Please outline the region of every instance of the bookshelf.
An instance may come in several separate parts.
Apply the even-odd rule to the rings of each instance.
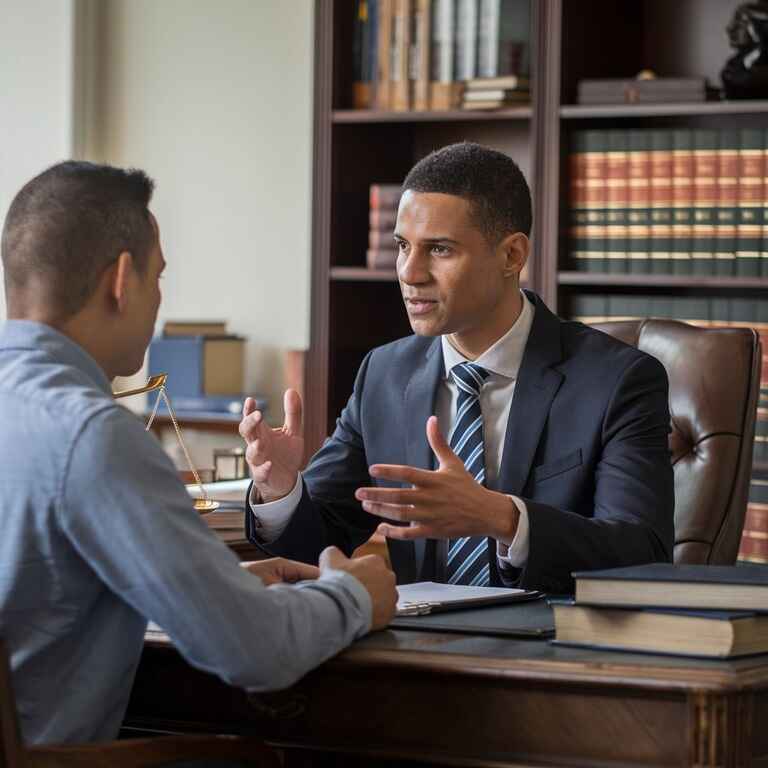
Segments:
[[[759,298],[768,286],[767,277],[735,275],[627,274],[575,271],[568,257],[569,154],[576,132],[586,130],[644,130],[765,128],[768,100],[590,106],[576,104],[577,83],[583,78],[632,77],[641,69],[650,67],[661,75],[704,76],[717,85],[721,68],[731,53],[724,31],[739,0],[638,0],[634,3],[594,0],[587,5],[563,0],[530,0],[530,60],[531,104],[492,111],[402,112],[352,109],[352,45],[354,2],[350,0],[316,0],[311,347],[307,367],[306,430],[310,453],[329,434],[352,389],[356,369],[369,349],[410,333],[393,270],[370,271],[364,268],[368,229],[368,186],[372,183],[399,183],[415,162],[436,147],[468,138],[507,152],[519,163],[531,186],[534,205],[533,249],[526,282],[556,313],[568,318],[578,297],[612,294],[629,297],[651,296],[668,299],[742,300]],[[755,462],[755,470],[768,472],[768,462]]]
[[[411,333],[393,270],[368,270],[365,265],[368,236],[368,190],[370,183],[400,183],[414,163],[434,149],[462,139],[475,140],[510,154],[520,165],[532,187],[536,177],[538,116],[535,78],[532,84],[532,103],[496,110],[396,111],[372,109],[352,109],[352,48],[355,1],[351,0],[315,0],[315,23],[313,229],[311,344],[306,370],[305,431],[309,456],[332,430],[335,420],[351,392],[356,372],[367,350]],[[542,22],[539,15],[540,2],[531,0],[531,61],[535,55],[535,33]],[[533,259],[528,283],[535,287],[538,258]]]

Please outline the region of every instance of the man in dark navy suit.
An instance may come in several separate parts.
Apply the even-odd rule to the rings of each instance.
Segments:
[[[668,380],[659,361],[583,324],[559,320],[531,291],[520,291],[520,275],[530,252],[531,205],[529,188],[518,166],[508,156],[472,143],[447,146],[417,163],[404,182],[394,237],[399,250],[397,272],[413,335],[369,352],[361,365],[353,391],[333,433],[302,473],[301,401],[295,391],[285,393],[285,426],[271,430],[249,399],[240,426],[253,479],[245,507],[248,538],[273,553],[314,563],[323,548],[334,543],[348,554],[377,529],[386,536],[398,581],[437,580],[480,586],[504,584],[554,592],[572,591],[572,571],[670,560],[673,543],[674,490],[668,443]]]

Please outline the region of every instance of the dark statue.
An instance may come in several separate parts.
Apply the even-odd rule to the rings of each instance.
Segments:
[[[758,0],[744,3],[738,6],[727,28],[730,44],[737,51],[735,55],[728,59],[721,73],[725,97],[731,99],[768,98],[768,0]]]

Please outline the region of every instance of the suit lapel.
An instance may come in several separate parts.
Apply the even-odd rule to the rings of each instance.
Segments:
[[[428,418],[435,413],[435,402],[439,383],[444,374],[444,365],[440,338],[438,336],[430,346],[425,355],[424,364],[416,369],[407,385],[404,397],[404,413],[406,417],[406,456],[408,465],[416,468],[435,469],[434,457],[426,438],[426,423]],[[409,544],[415,568],[414,580],[422,577],[427,543],[427,539],[419,539],[412,542],[402,542]]]
[[[553,368],[562,358],[561,332],[559,319],[549,311],[535,293],[525,291],[535,308],[535,315],[519,371],[508,421],[498,481],[498,490],[514,494],[521,494],[526,483],[540,438],[548,417],[551,404],[564,378],[562,374]]]

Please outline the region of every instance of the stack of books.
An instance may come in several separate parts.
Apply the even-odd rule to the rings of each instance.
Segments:
[[[379,270],[386,269],[395,269],[398,253],[393,236],[402,187],[398,184],[375,183],[370,185],[369,192],[369,246],[367,252],[367,265],[369,269]]]
[[[639,320],[645,318],[674,319],[702,327],[735,327],[752,328],[760,334],[762,347],[761,376],[753,452],[753,469],[750,483],[749,500],[739,555],[739,559],[768,564],[768,300],[760,298],[737,297],[729,298],[721,294],[713,295],[622,294],[616,293],[583,293],[571,297],[568,314],[571,318],[587,324],[626,320]]]
[[[728,658],[768,652],[768,569],[758,565],[731,566],[676,565],[665,563],[655,563],[641,566],[575,573],[576,585],[575,600],[552,600],[557,643],[614,650],[685,655],[714,658]]]
[[[497,109],[530,102],[529,79],[514,75],[490,78],[477,78],[467,81],[463,94],[461,109]]]
[[[475,78],[490,78],[527,73],[529,66],[530,0],[356,0],[352,46],[353,81],[352,98],[354,108],[375,108],[383,110],[450,110],[461,106],[463,84]]]

